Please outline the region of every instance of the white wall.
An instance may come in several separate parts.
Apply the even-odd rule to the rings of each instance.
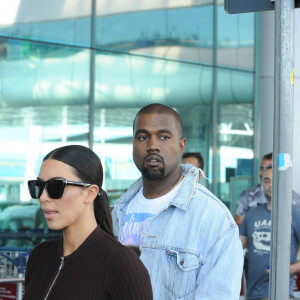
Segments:
[[[274,12],[263,12],[261,15],[261,123],[260,134],[261,138],[260,149],[260,156],[272,151],[273,147],[273,131],[274,81]],[[300,194],[300,186],[299,182],[300,174],[300,135],[299,131],[300,127],[300,60],[299,56],[300,50],[300,9],[295,9],[295,74],[294,97],[294,131],[293,140],[294,144],[293,151],[293,189]]]

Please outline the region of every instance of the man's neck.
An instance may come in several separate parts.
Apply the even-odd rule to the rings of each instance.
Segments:
[[[271,202],[271,198],[267,198],[267,209],[271,211],[272,206]]]
[[[166,194],[170,191],[181,181],[183,177],[179,169],[179,171],[176,175],[178,176],[167,177],[157,180],[150,180],[146,178],[143,177],[143,193],[144,197],[148,199],[152,199],[157,198]]]

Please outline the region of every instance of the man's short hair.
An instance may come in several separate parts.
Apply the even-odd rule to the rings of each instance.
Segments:
[[[199,168],[201,168],[203,171],[204,167],[204,160],[202,155],[200,154],[202,153],[196,152],[187,152],[183,154],[182,159],[192,157],[194,157],[198,160]]]
[[[146,106],[145,106],[139,110],[134,119],[133,124],[133,132],[135,127],[135,122],[137,118],[141,115],[146,114],[164,114],[171,115],[175,117],[176,125],[179,135],[182,139],[183,135],[183,129],[182,120],[180,116],[175,110],[168,106],[161,104],[157,103],[153,103]]]
[[[262,160],[272,160],[272,153],[273,152],[269,153],[263,156]]]

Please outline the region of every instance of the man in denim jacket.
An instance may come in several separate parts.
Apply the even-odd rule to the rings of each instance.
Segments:
[[[211,193],[199,183],[199,169],[189,165],[180,165],[180,158],[186,147],[186,140],[182,136],[182,122],[180,117],[174,110],[167,106],[159,104],[152,104],[140,109],[133,123],[133,156],[135,164],[142,174],[142,178],[135,182],[117,202],[113,212],[113,218],[115,234],[123,244],[133,247],[139,247],[141,253],[140,257],[150,274],[155,300],[174,299],[194,300],[198,299],[205,300],[239,300],[243,262],[243,251],[239,236],[238,228],[227,208]]]

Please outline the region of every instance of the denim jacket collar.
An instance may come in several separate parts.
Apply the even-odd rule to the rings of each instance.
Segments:
[[[182,174],[185,176],[183,180],[187,180],[193,184],[186,185],[188,184],[183,185],[176,196],[169,204],[169,206],[173,205],[184,211],[187,211],[191,200],[197,193],[197,184],[199,180],[200,169],[188,164],[181,164],[180,166]],[[137,181],[132,184],[129,188],[119,199],[115,205],[116,209],[122,210],[122,207],[126,206],[138,192],[142,186],[142,178],[140,177]],[[186,197],[187,195],[191,195],[190,197]]]

